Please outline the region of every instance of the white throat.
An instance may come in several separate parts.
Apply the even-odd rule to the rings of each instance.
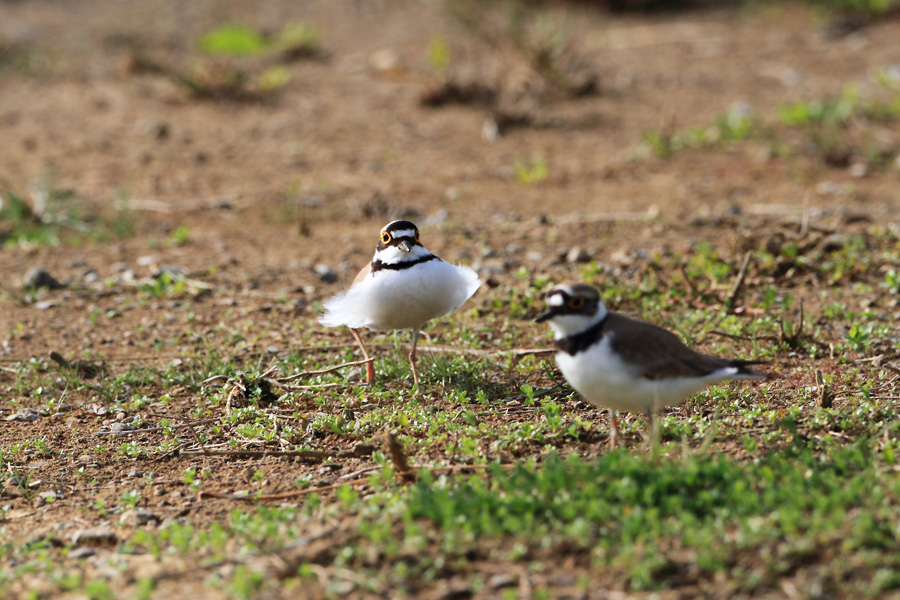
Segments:
[[[561,315],[557,315],[550,319],[549,323],[555,335],[555,339],[562,339],[583,332],[596,324],[602,320],[607,316],[608,312],[603,302],[599,301],[596,312],[592,315],[573,314]]]
[[[411,261],[426,257],[432,254],[423,246],[416,245],[412,247],[408,253],[395,246],[389,246],[381,250],[376,250],[373,260],[378,260],[386,264],[394,264]]]

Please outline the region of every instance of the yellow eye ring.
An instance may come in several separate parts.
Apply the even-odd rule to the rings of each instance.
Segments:
[[[381,234],[381,239],[382,243],[386,245],[390,243],[392,239],[392,237],[390,233],[384,230]]]
[[[419,231],[417,230],[416,229],[414,238],[417,243],[419,240]]]
[[[579,310],[583,308],[585,304],[585,298],[578,296],[571,298],[568,302],[568,307],[572,310]]]

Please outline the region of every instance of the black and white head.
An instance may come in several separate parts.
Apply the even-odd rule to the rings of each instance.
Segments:
[[[608,312],[596,288],[585,284],[577,283],[558,285],[549,292],[546,297],[548,309],[537,318],[536,322],[548,321],[557,338],[566,337],[584,331],[605,318]]]
[[[391,264],[418,260],[431,254],[419,241],[419,231],[415,224],[406,220],[395,220],[383,227],[380,233],[379,243],[376,248],[375,259],[384,264]]]

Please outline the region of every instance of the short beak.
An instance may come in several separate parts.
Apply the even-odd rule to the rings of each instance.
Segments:
[[[407,241],[403,240],[398,243],[398,248],[405,252],[409,252],[411,249],[409,244]]]
[[[535,320],[536,323],[540,323],[545,321],[551,318],[557,314],[552,310],[554,309],[550,309],[538,316]]]

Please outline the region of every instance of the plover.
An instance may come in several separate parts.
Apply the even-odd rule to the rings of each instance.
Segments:
[[[610,410],[611,425],[610,448],[615,448],[619,429],[617,415],[619,411],[646,413],[650,422],[651,435],[654,439],[653,414],[665,407],[676,404],[707,386],[726,379],[768,379],[767,375],[746,368],[758,361],[732,360],[702,354],[688,347],[674,334],[660,327],[607,310],[596,288],[583,284],[563,284],[552,289],[547,296],[548,310],[536,318],[537,322],[548,321],[555,335],[556,357],[557,363],[567,381],[590,403]]]
[[[345,325],[349,327],[366,360],[370,358],[358,330],[364,327],[374,330],[412,329],[412,346],[408,356],[415,385],[419,385],[415,362],[418,333],[427,321],[442,316],[459,307],[475,293],[481,283],[476,272],[470,268],[451,264],[442,260],[427,250],[419,241],[419,230],[411,221],[397,220],[388,224],[382,229],[373,259],[356,277],[348,290],[333,297],[324,303],[325,312],[319,319],[321,324],[331,327]],[[367,382],[374,382],[374,368],[371,360],[367,365]]]

